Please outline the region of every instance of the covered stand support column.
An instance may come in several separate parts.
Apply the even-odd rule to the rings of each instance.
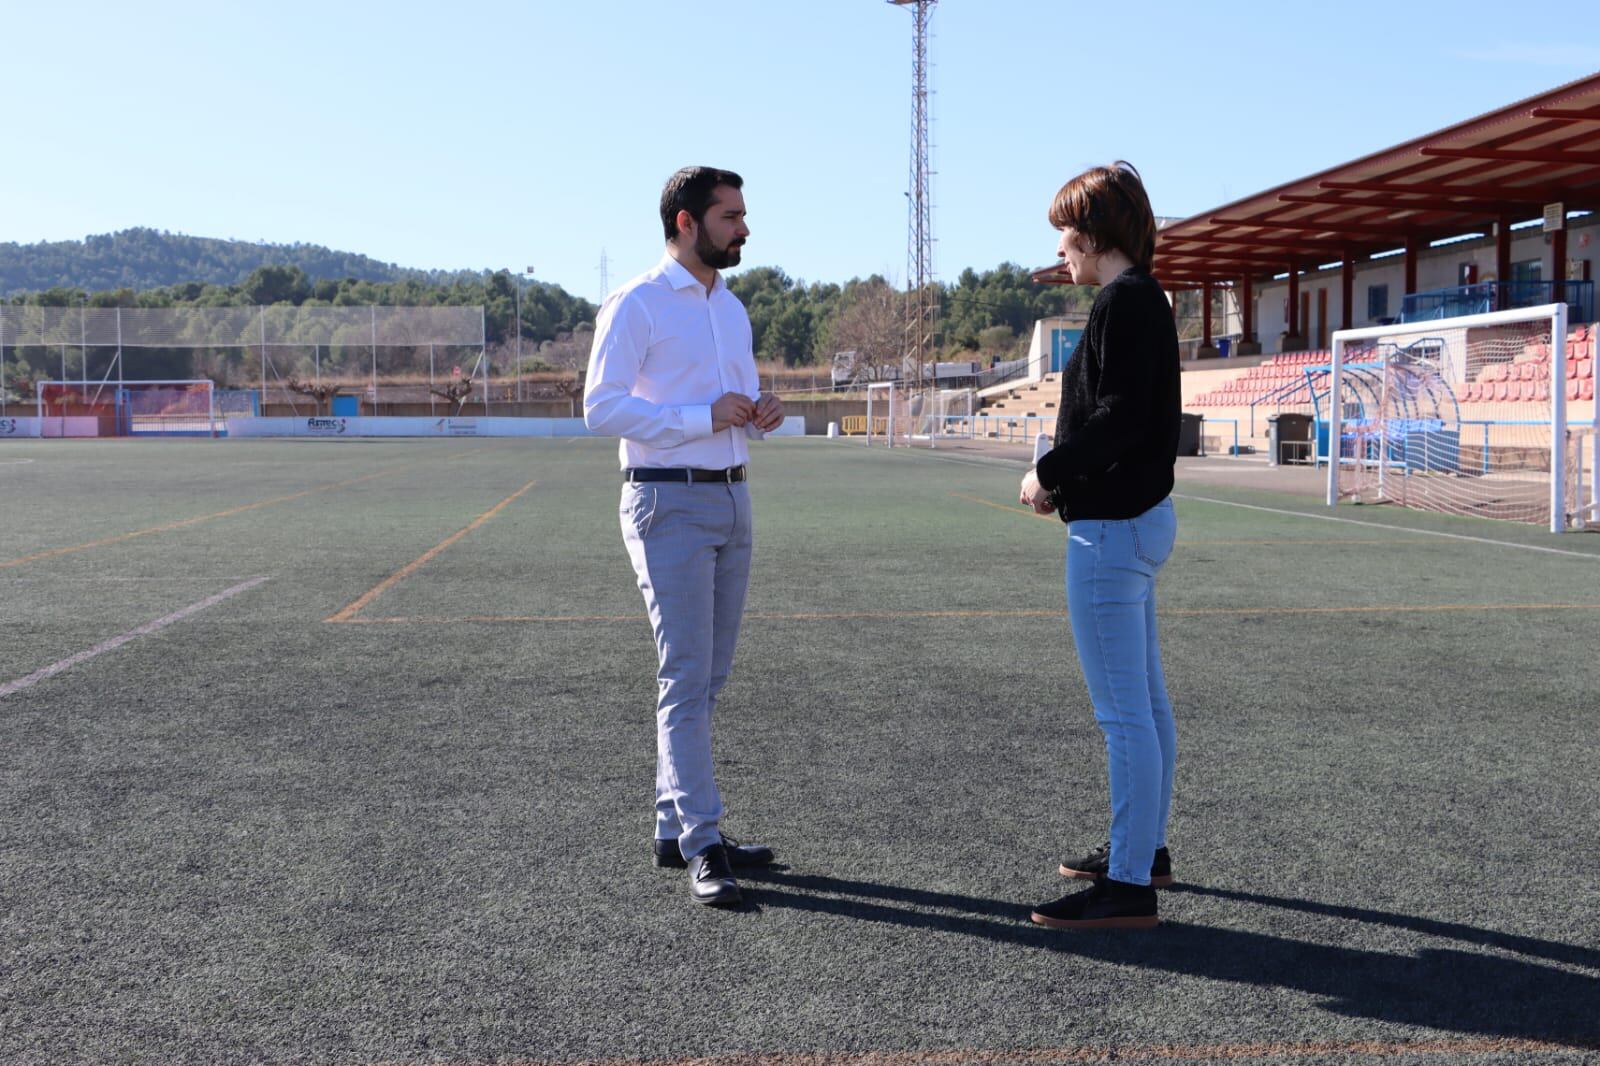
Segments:
[[[1342,298],[1341,313],[1341,329],[1352,329],[1354,264],[1351,256],[1347,255],[1343,259],[1341,267],[1341,294]]]
[[[1551,298],[1553,302],[1565,302],[1567,298],[1565,283],[1568,279],[1567,272],[1568,262],[1567,258],[1568,244],[1564,217],[1560,228],[1551,233],[1552,277],[1553,284]]]
[[[1239,356],[1256,355],[1260,353],[1260,345],[1256,338],[1254,316],[1253,282],[1251,277],[1247,275],[1240,279],[1237,290],[1240,295],[1241,331],[1242,335],[1238,347]]]
[[[1291,263],[1288,268],[1288,304],[1287,327],[1280,343],[1280,351],[1298,351],[1305,349],[1305,342],[1299,321],[1299,290],[1298,269],[1296,264]]]
[[[1211,281],[1207,280],[1202,283],[1199,291],[1202,308],[1202,342],[1196,353],[1196,358],[1216,358],[1220,353],[1213,340],[1212,329],[1212,308],[1213,286]]]
[[[1511,233],[1511,215],[1502,214],[1497,218],[1496,235],[1496,286],[1503,286],[1510,282],[1512,256]],[[1503,309],[1501,303],[1497,300],[1493,310]],[[1505,292],[1505,288],[1498,288],[1498,292]]]

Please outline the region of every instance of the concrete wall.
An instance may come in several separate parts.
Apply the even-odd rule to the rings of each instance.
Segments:
[[[803,416],[806,435],[825,435],[828,422],[837,422],[847,415],[864,415],[868,412],[865,400],[830,399],[826,400],[785,400],[785,417]]]

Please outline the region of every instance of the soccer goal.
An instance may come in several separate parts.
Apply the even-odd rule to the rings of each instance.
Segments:
[[[881,442],[888,447],[909,446],[911,442],[913,420],[908,409],[906,390],[897,382],[880,382],[867,384],[866,445],[871,446],[876,442]]]
[[[36,385],[37,413],[48,436],[215,436],[225,431],[225,424],[219,421],[215,407],[213,382],[206,379],[184,380],[139,380],[92,382],[47,381]]]
[[[940,439],[971,438],[974,434],[975,394],[973,389],[908,389],[903,382],[882,382],[867,385],[867,444],[882,441],[889,447],[922,444],[935,448]]]
[[[1334,332],[1327,393],[1318,398],[1318,454],[1328,460],[1327,504],[1348,500],[1547,525],[1552,532],[1594,527],[1600,520],[1596,414],[1591,406],[1575,424],[1568,417],[1567,307],[1564,303],[1461,317]]]
[[[968,388],[934,390],[929,393],[929,401],[926,405],[925,430],[932,442],[941,439],[971,439],[974,435],[974,419],[976,408],[975,390]]]

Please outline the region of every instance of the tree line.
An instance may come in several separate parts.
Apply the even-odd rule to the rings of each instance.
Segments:
[[[277,245],[193,237],[140,228],[73,241],[24,245],[0,243],[0,293],[12,293],[10,303],[68,307],[299,306],[483,306],[489,356],[499,370],[510,367],[520,302],[524,368],[575,369],[584,359],[597,306],[550,283],[520,281],[509,272],[419,271],[310,244]],[[729,275],[727,284],[749,310],[757,358],[767,364],[826,367],[840,350],[891,350],[903,343],[898,316],[904,295],[880,274],[839,283],[800,281],[778,267],[758,267]],[[938,284],[940,359],[989,362],[1022,354],[1035,319],[1088,310],[1094,290],[1071,286],[1036,285],[1022,266],[1004,263],[991,270],[964,269],[953,282]],[[1178,315],[1183,335],[1198,332],[1198,304],[1191,294],[1178,294]],[[25,364],[30,353],[10,350],[7,359]],[[183,356],[175,351],[163,362],[182,363]]]
[[[484,306],[487,343],[499,355],[517,336],[516,312],[520,303],[522,339],[530,354],[554,348],[563,357],[552,367],[572,362],[572,341],[594,323],[597,306],[553,284],[535,281],[521,284],[510,272],[458,275],[439,283],[414,276],[386,282],[355,278],[315,279],[299,266],[257,265],[236,285],[194,281],[143,289],[123,287],[95,291],[85,286],[57,286],[8,298],[13,305],[163,308],[278,305],[311,306]],[[760,267],[729,275],[728,285],[749,310],[757,359],[789,366],[828,365],[836,351],[861,347],[864,331],[890,329],[903,295],[880,275],[838,283],[805,283],[774,267]],[[1008,263],[989,271],[964,270],[954,283],[939,286],[941,343],[948,358],[1002,358],[1018,352],[1036,318],[1085,310],[1092,296],[1087,289],[1034,285],[1023,268]]]
[[[260,266],[297,266],[311,278],[342,278],[378,282],[414,280],[437,284],[472,276],[475,272],[430,271],[404,268],[365,256],[306,243],[276,244],[189,236],[148,228],[134,228],[114,233],[89,236],[80,241],[26,243],[0,242],[0,296],[59,288],[101,292],[123,290],[143,291],[196,282],[225,286],[239,284]]]

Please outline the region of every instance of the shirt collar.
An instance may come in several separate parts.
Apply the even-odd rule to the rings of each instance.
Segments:
[[[700,281],[669,253],[664,253],[661,265],[662,274],[676,291],[691,287],[701,287]],[[712,285],[713,292],[724,284],[719,271]]]

